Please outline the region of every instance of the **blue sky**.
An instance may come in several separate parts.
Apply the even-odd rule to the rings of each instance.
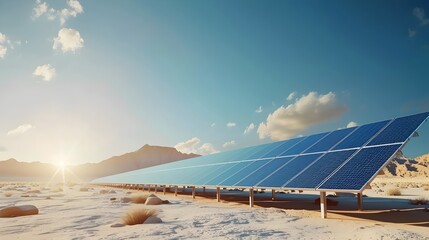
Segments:
[[[362,124],[414,113],[429,111],[429,3],[425,1],[135,1],[57,1],[42,0],[38,1],[0,1],[0,106],[2,118],[0,122],[0,159],[15,158],[22,161],[56,162],[60,159],[73,163],[97,162],[114,155],[136,150],[147,143],[151,145],[174,146],[185,152],[192,151],[205,154],[346,127],[351,122]],[[406,154],[413,157],[428,152],[429,126],[424,125],[420,130],[421,137],[410,142],[405,149]]]

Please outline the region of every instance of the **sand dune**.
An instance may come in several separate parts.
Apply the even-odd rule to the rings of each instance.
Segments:
[[[191,198],[189,188],[185,195],[175,196],[171,193],[164,195],[156,193],[162,200],[167,200],[171,203],[151,206],[111,200],[130,196],[130,190],[116,189],[112,192],[100,191],[111,189],[77,185],[72,187],[64,186],[62,192],[51,192],[58,186],[30,186],[26,184],[5,184],[0,189],[0,208],[12,205],[34,205],[40,210],[38,215],[9,218],[0,218],[0,239],[128,239],[132,238],[143,239],[429,239],[429,213],[424,210],[425,206],[410,205],[409,200],[419,196],[429,197],[429,191],[425,191],[421,188],[403,188],[403,195],[396,197],[386,196],[384,192],[377,192],[383,181],[378,181],[372,190],[364,191],[369,197],[364,198],[365,212],[353,211],[357,200],[353,197],[334,198],[339,202],[338,206],[330,207],[327,219],[322,220],[314,200],[318,197],[317,193],[292,193],[276,194],[276,201],[270,201],[270,193],[256,193],[256,208],[248,208],[247,203],[247,192],[223,191],[221,204],[214,201],[214,191],[208,190],[204,198],[199,191],[196,201]],[[123,226],[121,218],[127,211],[141,207],[155,210],[163,223]],[[32,191],[36,188],[40,190],[37,196],[21,197],[21,193]],[[14,194],[10,197],[5,197],[2,193],[11,190]],[[83,193],[80,189],[84,187],[89,189]],[[382,188],[390,187],[386,183]]]

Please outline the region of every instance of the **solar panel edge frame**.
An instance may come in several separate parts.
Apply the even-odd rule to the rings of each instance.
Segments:
[[[326,182],[348,162],[357,154],[375,138],[379,134],[397,118],[392,118],[394,119],[390,119],[390,121],[382,128],[375,134],[369,139],[368,139],[366,143],[360,147],[358,149],[354,154],[339,166],[330,174],[318,185],[315,188],[316,191],[331,191],[331,189],[320,189],[321,186]]]

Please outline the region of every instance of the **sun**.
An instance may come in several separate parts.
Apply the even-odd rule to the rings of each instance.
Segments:
[[[67,163],[65,161],[61,160],[59,160],[56,164],[58,168],[63,169],[65,169],[67,167]]]

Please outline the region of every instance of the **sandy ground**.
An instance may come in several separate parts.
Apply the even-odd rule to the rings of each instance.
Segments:
[[[80,192],[81,185],[63,187],[63,191],[58,191],[57,187],[40,184],[20,184],[0,183],[0,208],[7,206],[33,204],[41,210],[38,215],[9,218],[0,218],[0,239],[152,239],[429,239],[429,205],[411,205],[408,200],[423,197],[429,198],[429,191],[425,191],[422,186],[427,179],[420,183],[407,184],[400,181],[396,182],[388,179],[378,178],[373,183],[373,190],[365,190],[364,212],[356,211],[356,197],[338,197],[329,198],[338,202],[338,206],[328,206],[328,219],[321,219],[318,205],[313,204],[318,197],[317,193],[277,193],[275,202],[271,200],[271,192],[255,194],[255,208],[248,208],[247,192],[222,190],[222,203],[216,203],[214,191],[208,190],[203,198],[200,188],[195,201],[190,197],[190,189],[176,197],[171,193],[164,195],[158,191],[158,196],[171,202],[170,204],[147,206],[140,204],[113,202],[110,198],[128,197],[131,190],[115,189],[116,193],[100,194],[100,190],[109,188],[95,187],[86,192]],[[121,216],[130,209],[143,207],[156,209],[163,223],[116,227],[111,226],[121,222]],[[385,196],[386,188],[395,187],[403,183],[401,196]],[[28,193],[29,197],[21,197],[30,190],[40,190],[40,193]],[[11,197],[5,197],[6,193],[13,193]]]

